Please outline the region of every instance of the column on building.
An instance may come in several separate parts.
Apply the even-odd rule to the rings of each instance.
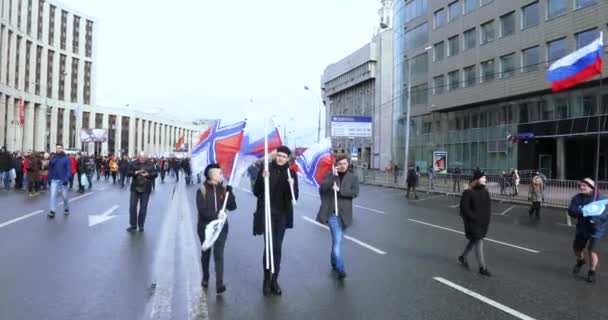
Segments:
[[[154,154],[158,156],[159,152],[159,127],[158,122],[154,122],[153,124],[154,132],[154,136],[153,134],[154,139],[153,144],[153,150]]]
[[[42,151],[45,149],[47,136],[46,132],[51,129],[46,127],[47,105],[41,104],[36,106],[35,111],[35,121],[34,136],[33,141],[34,139],[33,151]],[[28,152],[28,149],[24,150]]]
[[[92,109],[89,114],[89,121],[88,128],[95,128],[96,120],[96,114],[93,109]],[[95,151],[95,144],[93,143],[88,143],[87,149],[89,155],[93,155]]]
[[[63,117],[63,136],[62,143],[65,149],[66,148],[73,147],[69,145],[70,140],[70,123],[71,119],[70,114],[71,109],[64,108]]]
[[[130,156],[134,156],[136,155],[136,151],[137,149],[135,144],[136,142],[136,124],[135,117],[131,116],[129,117],[129,121],[128,150],[128,155]]]
[[[174,130],[173,126],[169,126],[169,139],[168,144],[169,152],[173,153],[174,151],[173,145],[174,137]]]
[[[51,112],[51,117],[50,126],[51,124],[50,133],[49,143],[51,149],[54,150],[54,148],[57,143],[57,132],[58,112],[58,108],[56,107],[52,107]]]
[[[149,134],[150,122],[147,120],[145,120],[144,125],[144,129],[142,150],[143,150],[147,153],[149,153],[150,152],[148,140],[149,138]]]
[[[5,141],[8,124],[6,123],[5,118],[7,110],[5,95],[4,95],[0,93],[0,146],[4,146],[5,145]]]
[[[6,135],[6,146],[9,151],[14,151],[15,145],[15,137],[14,114],[14,99],[9,96],[8,99],[5,99],[6,105],[6,115],[5,113],[6,121],[6,128],[7,126]]]
[[[118,157],[122,155],[122,146],[121,148],[122,142],[122,116],[118,115],[116,115],[115,119],[115,153]]]
[[[140,153],[138,152],[142,151],[143,137],[143,125],[142,120],[140,117],[137,122],[137,132],[136,137],[135,154]]]
[[[103,130],[104,128],[109,135],[109,114],[107,113],[103,113],[102,122],[102,128]],[[108,140],[107,140],[101,144],[101,153],[105,156],[109,155],[108,154]]]
[[[165,143],[166,143],[165,134],[166,132],[164,123],[160,123],[160,152],[163,156],[166,152],[166,148]]]
[[[556,167],[557,173],[556,178],[561,180],[565,180],[566,163],[565,156],[565,138],[563,137],[557,137],[556,140]]]
[[[35,107],[33,102],[27,102],[25,105],[26,109],[25,110],[24,136],[24,143],[22,149],[24,151],[31,150],[34,148],[35,128],[35,124],[36,120],[35,115]]]
[[[74,133],[75,137],[75,148],[80,149],[78,150],[86,151],[80,139],[80,132],[83,127],[83,111],[82,107],[78,107],[75,111],[75,129]]]

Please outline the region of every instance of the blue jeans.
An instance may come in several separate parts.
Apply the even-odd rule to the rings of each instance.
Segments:
[[[55,212],[56,212],[56,207],[57,189],[60,189],[60,191],[62,195],[64,207],[64,210],[69,211],[68,192],[68,186],[64,186],[62,181],[61,180],[53,179],[55,180],[51,180],[50,199],[50,211]]]
[[[3,171],[5,172],[0,172],[0,178],[3,180],[5,188],[8,189],[10,188],[10,171]]]
[[[342,224],[340,219],[333,213],[328,220],[328,224],[331,232],[332,242],[331,258],[331,262],[339,272],[344,272],[345,270],[343,254],[343,244],[344,234]]]

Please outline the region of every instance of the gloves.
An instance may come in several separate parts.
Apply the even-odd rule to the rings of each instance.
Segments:
[[[233,190],[232,186],[228,185],[227,187],[226,185],[226,191],[232,194],[233,194]]]
[[[218,213],[218,219],[226,219],[226,212],[224,210],[220,210]]]

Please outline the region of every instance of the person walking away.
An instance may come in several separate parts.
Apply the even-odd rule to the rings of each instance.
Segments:
[[[13,158],[11,154],[7,150],[5,146],[0,149],[0,178],[3,182],[5,189],[8,190],[10,189],[10,181],[11,171],[13,168]]]
[[[293,205],[290,184],[293,188],[296,201],[299,195],[298,181],[296,173],[289,168],[288,161],[292,151],[286,146],[281,146],[277,150],[274,160],[269,165],[269,171],[260,170],[255,183],[253,192],[257,199],[257,206],[254,215],[254,221],[253,232],[254,236],[259,235],[264,235],[265,231],[265,206],[264,177],[268,176],[269,178],[272,238],[274,270],[274,274],[271,275],[271,270],[267,268],[265,263],[266,257],[266,251],[265,249],[262,262],[264,272],[263,293],[266,297],[270,294],[281,295],[282,291],[278,282],[279,273],[281,268],[282,246],[286,229],[293,229]],[[290,170],[291,179],[290,179],[286,170]]]
[[[513,181],[514,183],[513,188],[513,192],[514,196],[518,196],[518,189],[520,181],[520,177],[517,169],[514,169],[513,172]]]
[[[68,158],[70,162],[71,166],[71,170],[70,172],[71,174],[69,180],[69,189],[71,190],[73,189],[74,179],[76,177],[77,169],[77,160],[75,155],[70,155]]]
[[[582,209],[584,206],[594,201],[594,190],[596,187],[596,182],[589,178],[584,178],[579,184],[579,193],[572,198],[568,210],[569,216],[577,219],[577,223],[573,245],[573,250],[576,257],[576,263],[572,272],[575,276],[579,274],[582,268],[586,263],[590,263],[586,281],[590,283],[596,283],[596,274],[599,263],[599,257],[597,249],[597,244],[604,236],[608,227],[608,216],[607,209],[603,208],[604,212],[600,216],[584,217]],[[597,200],[605,200],[605,196],[598,194]],[[587,253],[587,260],[584,258]]]
[[[51,185],[50,196],[50,211],[48,215],[51,219],[55,217],[57,192],[61,192],[61,196],[63,200],[64,208],[64,215],[69,215],[68,188],[69,180],[71,176],[72,165],[66,154],[64,153],[62,144],[56,144],[56,153],[50,160],[48,174]]]
[[[127,154],[123,154],[118,164],[119,167],[120,181],[121,188],[124,188],[128,169],[129,167],[129,161],[126,155]]]
[[[49,176],[49,171],[50,155],[47,153],[41,153],[41,167],[39,176],[40,176],[39,182],[40,184],[40,189],[42,190],[46,190],[50,187]]]
[[[190,185],[192,181],[192,173],[191,169],[190,160],[189,158],[184,158],[181,163],[181,166],[184,172],[185,177],[186,181],[186,185]]]
[[[529,193],[528,199],[532,204],[529,210],[529,216],[531,219],[535,213],[535,217],[536,215],[536,220],[540,220],[541,202],[545,201],[544,200],[543,192],[544,190],[544,186],[542,178],[539,176],[535,176],[532,180]]]
[[[221,169],[218,164],[210,164],[204,169],[205,181],[196,194],[196,204],[198,212],[198,217],[197,230],[201,245],[205,240],[205,229],[211,221],[225,218],[226,214],[222,209],[227,192],[228,196],[226,207],[227,211],[234,211],[237,207],[234,195],[231,186],[223,186],[224,177]],[[211,255],[213,254],[215,267],[216,291],[217,295],[221,295],[227,290],[223,280],[224,262],[224,249],[229,229],[228,221],[226,221],[217,239],[214,243],[212,248],[202,252],[201,262],[203,275],[202,284],[203,289],[208,287],[210,273],[209,268]]]
[[[350,172],[348,159],[342,155],[338,155],[335,160],[335,165],[332,170],[324,179],[319,189],[321,204],[316,220],[321,223],[328,225],[330,229],[332,242],[330,261],[333,270],[337,273],[338,279],[342,280],[346,278],[345,265],[343,254],[343,247],[344,231],[352,224],[353,218],[353,200],[359,195],[359,181],[356,175]],[[336,206],[334,192],[337,192],[337,214],[335,211]]]
[[[85,192],[85,187],[82,183],[83,175],[87,180],[88,184],[90,184],[90,180],[87,174],[87,162],[86,157],[79,153],[77,156],[77,166],[76,171],[78,182],[78,192],[82,194],[83,193]]]
[[[152,183],[157,174],[153,163],[149,160],[144,152],[139,152],[138,159],[131,164],[128,171],[128,176],[132,177],[130,200],[130,226],[126,230],[129,232],[134,232],[139,226],[139,231],[143,233],[147,212],[147,207],[152,187]]]
[[[117,161],[115,154],[109,161],[109,167],[111,172],[113,183],[114,184],[116,184],[116,181],[119,169],[118,160]]]
[[[486,264],[483,247],[485,238],[489,228],[491,212],[491,201],[489,193],[485,186],[486,184],[486,178],[483,172],[476,171],[469,185],[469,188],[463,192],[460,204],[460,214],[463,220],[466,237],[469,241],[463,253],[457,258],[461,265],[468,269],[469,265],[467,259],[468,255],[472,249],[475,249],[475,253],[479,267],[479,273],[484,276],[491,276]]]
[[[430,191],[434,190],[434,178],[435,178],[434,174],[434,170],[433,166],[429,166],[428,171],[429,189],[428,191],[430,192]]]
[[[103,158],[99,155],[95,155],[96,172],[97,176],[97,181],[99,181],[101,176],[103,164]]]
[[[410,190],[413,190],[414,196],[415,199],[419,199],[418,198],[416,190],[416,187],[418,183],[418,177],[419,177],[416,171],[413,167],[409,167],[407,173],[406,179],[407,189],[406,196],[409,200]]]
[[[168,168],[168,164],[167,160],[163,157],[161,157],[160,164],[160,170],[161,184],[164,184],[164,181],[166,173]]]
[[[42,165],[42,161],[41,161],[39,153],[34,152],[31,153],[26,162],[29,196],[31,197],[39,195],[40,181],[40,172]]]
[[[454,171],[453,188],[453,192],[456,193],[456,192],[460,193],[461,191],[461,178],[462,172],[460,168],[458,167],[456,167]]]
[[[18,152],[14,160],[15,180],[15,188],[16,190],[20,190],[24,189],[24,183],[23,185],[24,177],[24,168],[23,163],[24,159],[21,153],[22,152]]]
[[[105,157],[104,160],[103,164],[105,181],[107,182],[110,180],[111,172],[110,161],[111,161],[110,157]]]

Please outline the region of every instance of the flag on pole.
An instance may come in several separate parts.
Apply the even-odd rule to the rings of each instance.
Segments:
[[[299,169],[298,173],[306,179],[311,184],[317,187],[321,184],[326,175],[331,172],[334,161],[334,158],[331,151],[332,147],[330,138],[325,138],[318,143],[308,148],[296,161],[296,163]]]
[[[178,140],[176,143],[175,147],[175,151],[178,152],[179,152],[182,147],[182,146],[184,143],[185,136],[182,135]]]
[[[192,154],[192,170],[195,174],[203,171],[208,164],[216,163],[220,165],[225,175],[232,172],[233,162],[236,154],[240,152],[243,135],[243,131],[246,125],[246,121],[239,122],[228,126],[220,126],[220,121],[216,121],[210,128],[201,135],[199,142],[193,149]],[[226,178],[230,178],[228,175]]]
[[[553,92],[560,91],[572,87],[589,79],[597,75],[601,74],[602,66],[603,40],[603,36],[600,32],[600,37],[588,45],[577,50],[551,64],[547,72],[546,77],[551,83]]]
[[[234,179],[234,185],[239,185],[241,178],[248,168],[256,162],[264,157],[264,134],[268,137],[268,149],[269,153],[273,152],[283,144],[278,128],[275,127],[273,130],[261,135],[257,135],[246,129],[244,135],[242,142],[241,152],[240,152]]]

